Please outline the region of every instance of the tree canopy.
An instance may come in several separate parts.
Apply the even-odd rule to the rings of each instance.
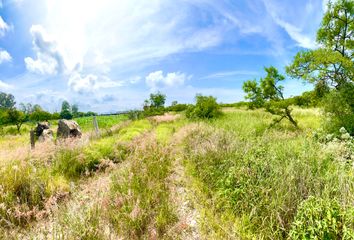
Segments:
[[[313,50],[307,50],[301,51],[296,55],[292,64],[286,68],[288,74],[295,78],[301,78],[309,82],[317,84],[323,84],[334,87],[338,89],[347,83],[353,83],[354,79],[354,65],[353,61],[354,55],[354,2],[351,0],[336,0],[338,1],[328,3],[328,9],[324,16],[320,27],[317,33],[317,42],[320,48]]]
[[[10,109],[14,108],[15,104],[16,104],[15,99],[15,98],[12,94],[8,94],[3,92],[0,92],[0,109]]]
[[[150,94],[150,106],[153,107],[157,108],[162,107],[164,106],[166,99],[166,95],[161,93],[162,92],[158,92],[154,94],[152,94],[154,93]]]

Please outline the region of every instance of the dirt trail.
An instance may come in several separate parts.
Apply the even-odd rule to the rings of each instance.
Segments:
[[[189,179],[185,173],[185,169],[183,163],[183,159],[180,152],[181,150],[179,144],[181,134],[177,132],[177,133],[172,136],[171,143],[174,147],[176,149],[174,154],[176,157],[172,165],[173,171],[169,179],[170,183],[171,198],[171,202],[174,204],[179,221],[174,227],[170,229],[169,234],[173,237],[181,239],[191,240],[202,239],[199,226],[200,215],[194,205],[195,201],[193,201],[193,193],[188,186]]]
[[[177,224],[172,228],[170,229],[169,234],[173,236],[175,235],[180,239],[192,240],[198,239],[202,239],[200,235],[199,225],[198,223],[200,216],[198,212],[194,206],[193,202],[191,198],[191,191],[187,187],[187,181],[186,177],[184,173],[184,169],[181,163],[181,159],[179,158],[174,161],[173,167],[173,172],[170,178],[171,183],[170,181],[171,200],[176,208],[176,212],[179,220]]]

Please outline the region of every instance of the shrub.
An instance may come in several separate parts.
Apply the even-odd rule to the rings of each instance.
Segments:
[[[354,84],[348,84],[344,86],[338,91],[333,91],[326,96],[324,107],[326,114],[327,112],[328,119],[326,123],[326,128],[328,131],[333,133],[338,131],[342,126],[352,135],[354,135],[354,120],[353,122],[354,116]]]
[[[188,108],[188,104],[174,104],[176,105],[172,105],[167,108],[168,111],[176,112],[180,112],[184,111]]]
[[[129,111],[127,115],[128,115],[128,119],[131,120],[137,120],[142,118],[143,116],[143,112],[138,110],[132,110],[130,111]]]
[[[152,107],[147,107],[144,109],[143,116],[146,117],[159,115],[163,115],[164,114],[166,110],[163,106],[161,107],[156,107],[150,106]]]
[[[354,213],[352,210],[350,213],[341,208],[338,202],[334,200],[317,198],[315,197],[310,197],[301,203],[289,234],[292,239],[354,239]]]
[[[222,114],[221,109],[218,103],[217,102],[215,97],[209,96],[196,95],[196,102],[195,106],[190,106],[187,108],[186,115],[189,118],[193,119],[197,118],[202,119],[209,119],[217,117],[221,115]]]

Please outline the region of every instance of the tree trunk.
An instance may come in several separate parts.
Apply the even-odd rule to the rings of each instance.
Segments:
[[[297,122],[295,121],[291,115],[291,111],[287,108],[286,107],[285,112],[287,117],[290,122],[297,128],[298,128]]]

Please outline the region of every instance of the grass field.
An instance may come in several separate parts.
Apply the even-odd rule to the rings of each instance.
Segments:
[[[354,239],[354,148],[352,142],[339,140],[327,142],[319,141],[315,133],[321,132],[321,115],[318,109],[294,109],[294,115],[301,129],[295,129],[285,122],[278,126],[269,128],[273,116],[261,110],[252,111],[241,109],[228,108],[220,118],[207,121],[191,121],[182,116],[171,118],[167,121],[155,121],[147,119],[130,122],[124,116],[98,117],[100,128],[107,128],[120,124],[116,130],[98,138],[69,142],[61,146],[46,145],[46,154],[30,153],[24,157],[1,164],[0,187],[0,238],[17,238],[64,239],[279,239]],[[92,117],[77,120],[85,133],[92,130]]]

